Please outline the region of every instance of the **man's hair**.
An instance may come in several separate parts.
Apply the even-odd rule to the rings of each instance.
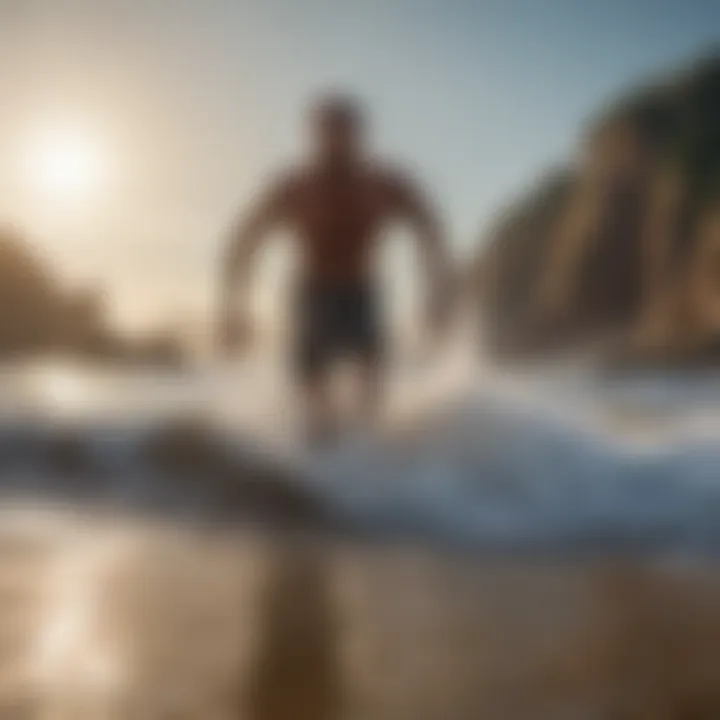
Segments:
[[[365,123],[364,112],[360,101],[348,95],[337,93],[332,93],[320,97],[314,101],[311,107],[311,116],[313,124],[322,125],[331,125],[348,127],[354,130],[361,130]]]

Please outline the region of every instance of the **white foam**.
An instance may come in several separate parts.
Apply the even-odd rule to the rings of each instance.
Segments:
[[[412,528],[467,540],[500,543],[568,542],[597,539],[640,542],[661,540],[679,545],[720,545],[720,423],[720,379],[713,377],[649,377],[622,381],[599,380],[578,364],[557,365],[543,373],[509,373],[473,362],[467,353],[459,352],[434,367],[395,368],[390,385],[390,409],[382,433],[352,436],[332,451],[308,456],[297,444],[297,425],[290,387],[279,366],[259,359],[236,368],[213,369],[172,380],[151,376],[94,375],[85,382],[81,370],[64,388],[78,388],[84,402],[81,413],[73,403],[73,420],[95,428],[98,418],[119,418],[136,429],[162,416],[184,412],[207,417],[308,473],[309,481],[343,512],[386,529]],[[34,413],[48,412],[37,399],[40,382],[25,381],[36,390]],[[55,397],[51,413],[62,413]]]

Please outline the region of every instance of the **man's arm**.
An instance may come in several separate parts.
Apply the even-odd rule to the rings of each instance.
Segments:
[[[246,321],[246,313],[249,289],[249,274],[251,261],[256,251],[272,229],[287,217],[290,193],[290,179],[284,178],[274,183],[251,207],[250,210],[233,224],[227,246],[221,260],[220,281],[220,308],[223,342],[227,345],[235,345],[242,341],[243,337],[247,332]]]
[[[432,203],[415,183],[404,178],[394,181],[392,190],[398,215],[411,226],[420,250],[424,273],[428,282],[427,307],[430,321],[434,324],[441,324],[446,320],[450,301],[451,269],[447,249],[447,240],[445,231],[439,215]]]

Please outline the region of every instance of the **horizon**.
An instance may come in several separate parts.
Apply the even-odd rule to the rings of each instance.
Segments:
[[[8,159],[0,169],[0,220],[21,227],[71,282],[100,283],[108,293],[112,315],[123,328],[142,328],[177,318],[204,325],[214,298],[212,283],[223,231],[236,210],[247,205],[254,188],[302,147],[302,109],[314,93],[332,85],[347,88],[368,102],[378,151],[416,171],[437,197],[448,222],[456,258],[468,257],[496,213],[547,168],[570,158],[584,123],[621,92],[686,62],[717,45],[720,9],[716,2],[611,2],[591,7],[568,0],[505,3],[374,1],[357,6],[313,0],[299,8],[290,0],[194,3],[158,1],[140,4],[36,1],[0,3],[0,58],[6,71],[0,89],[8,109],[0,116],[0,156]],[[273,318],[281,305],[280,280],[286,271],[287,253],[274,249],[262,266],[260,307]],[[382,271],[393,274],[393,301],[402,303],[414,293],[411,250],[393,243]]]

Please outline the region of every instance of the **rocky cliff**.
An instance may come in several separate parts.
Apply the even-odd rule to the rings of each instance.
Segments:
[[[650,361],[720,359],[720,51],[672,75],[663,77],[624,97],[594,120],[585,131],[574,165],[553,173],[505,211],[489,235],[476,265],[472,285],[477,293],[486,345],[497,354],[515,357],[594,344],[621,350],[624,357]]]

